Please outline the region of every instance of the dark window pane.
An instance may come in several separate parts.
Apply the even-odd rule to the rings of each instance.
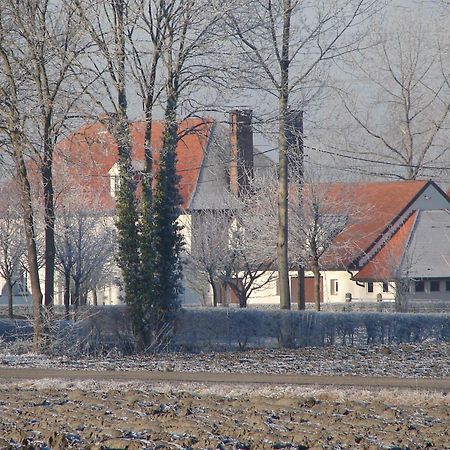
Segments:
[[[374,291],[374,287],[373,282],[368,282],[367,286],[367,290],[369,293],[373,293]]]
[[[387,282],[383,282],[383,292],[389,292],[389,284]]]
[[[431,281],[430,282],[430,292],[436,292],[440,291],[440,281],[438,280],[433,280]]]
[[[424,292],[425,288],[425,286],[424,281],[416,281],[415,284],[415,292]]]

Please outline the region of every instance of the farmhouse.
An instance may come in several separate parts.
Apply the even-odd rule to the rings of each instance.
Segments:
[[[322,302],[334,302],[380,300],[393,300],[400,288],[411,297],[421,299],[450,299],[450,199],[433,181],[399,181],[393,182],[322,183],[318,187],[326,217],[332,218],[338,228],[329,247],[319,259]],[[179,181],[183,214],[178,218],[183,227],[187,249],[196,244],[191,241],[191,231],[202,219],[204,211],[221,211],[231,206],[233,198],[249,187],[251,177],[263,177],[265,172],[273,172],[276,166],[272,160],[253,147],[252,121],[251,110],[231,112],[229,128],[209,119],[189,119],[180,123],[176,165]],[[104,119],[84,126],[59,143],[55,166],[56,199],[60,207],[68,204],[68,199],[75,196],[86,211],[106,217],[108,226],[113,229],[116,192],[118,188],[117,147]],[[121,304],[122,300],[121,282],[119,270],[113,268],[89,294],[89,301],[107,305]],[[144,157],[144,122],[134,122],[131,126],[133,168],[138,182],[142,170]],[[279,304],[276,276],[272,270],[271,280],[251,294],[247,304]],[[212,291],[206,286],[197,286],[185,285],[183,303],[212,302]],[[162,142],[163,124],[154,122],[152,137],[156,171]],[[64,304],[64,276],[58,274],[56,283],[55,304]],[[307,302],[313,302],[313,277],[306,266],[305,290]],[[291,271],[290,277],[293,302],[298,295],[299,283],[296,271]],[[219,299],[224,303],[236,303],[237,299],[232,290],[226,288]],[[305,186],[306,197],[310,188]]]
[[[249,185],[249,177],[274,167],[274,163],[266,156],[254,151],[251,124],[251,113],[247,111],[235,111],[230,114],[230,128],[226,127],[209,119],[191,119],[183,121],[179,126],[179,141],[177,145],[177,159],[176,166],[182,203],[181,207],[183,212],[179,219],[183,229],[185,245],[189,249],[191,245],[191,229],[198,221],[202,211],[209,210],[222,210],[230,205],[233,195],[239,195],[240,191]],[[105,123],[100,121],[83,127],[58,144],[59,157],[55,165],[55,172],[58,176],[59,188],[59,202],[64,203],[67,196],[74,192],[82,199],[87,208],[93,212],[100,212],[110,217],[110,226],[113,226],[116,193],[118,188],[117,146]],[[145,123],[141,122],[131,123],[132,154],[133,166],[137,180],[143,167]],[[95,291],[97,304],[120,304],[122,299],[120,276],[117,270],[108,283]],[[152,144],[154,156],[154,170],[157,170],[159,155],[162,144],[163,123],[154,122],[152,133]],[[187,303],[198,303],[199,294],[186,284],[183,301]],[[63,300],[63,282],[58,280],[55,304],[61,304]]]
[[[450,300],[450,198],[433,181],[396,181],[389,182],[323,183],[314,188],[320,191],[318,202],[324,217],[330,216],[339,217],[343,225],[319,260],[320,272],[320,302],[393,300],[400,292],[412,299]],[[249,298],[249,304],[274,304],[279,302],[276,283],[270,283]],[[313,275],[306,266],[305,291],[306,303],[314,302]],[[298,299],[299,282],[296,270],[290,273],[291,301]],[[308,184],[305,189],[308,198]]]

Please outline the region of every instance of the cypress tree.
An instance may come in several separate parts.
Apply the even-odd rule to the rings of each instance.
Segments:
[[[140,337],[145,331],[142,320],[143,314],[142,304],[140,251],[139,244],[138,215],[135,193],[136,187],[132,165],[129,127],[125,116],[119,119],[114,131],[118,147],[119,159],[118,163],[119,171],[119,187],[116,197],[116,203],[117,215],[115,223],[118,231],[118,242],[117,263],[122,272],[124,287],[125,301],[129,307],[138,348]]]
[[[181,233],[181,227],[177,220],[180,214],[181,197],[178,189],[179,179],[176,173],[176,151],[178,127],[175,116],[175,110],[168,107],[166,114],[165,128],[163,138],[163,146],[159,163],[159,168],[156,174],[156,187],[153,198],[153,227],[152,234],[153,256],[153,288],[155,315],[156,323],[155,322],[156,331],[160,333],[162,325],[171,321],[173,314],[180,306],[180,296],[182,289],[182,275],[181,252],[183,248],[183,241]]]

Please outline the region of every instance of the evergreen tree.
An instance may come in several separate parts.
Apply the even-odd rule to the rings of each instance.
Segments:
[[[115,223],[118,231],[118,243],[117,262],[123,274],[125,301],[129,306],[138,347],[140,347],[139,342],[145,332],[145,326],[143,322],[144,312],[141,299],[142,297],[140,253],[137,204],[135,195],[136,187],[132,165],[129,126],[125,116],[118,120],[114,133],[118,145],[119,155],[119,188],[116,199],[117,218]]]
[[[155,338],[155,334],[152,330],[155,322],[154,313],[154,272],[153,268],[154,264],[154,251],[152,231],[153,229],[153,204],[152,177],[151,173],[147,172],[143,174],[143,194],[140,207],[140,234],[139,238],[140,252],[140,271],[141,277],[140,284],[141,294],[139,300],[140,311],[138,311],[139,316],[134,318],[132,322],[140,321],[142,329],[141,337],[136,336],[136,342],[138,351],[144,350],[154,342]]]
[[[156,325],[156,331],[160,331],[160,325],[170,321],[174,312],[180,307],[180,295],[182,288],[181,282],[182,278],[181,252],[183,248],[183,240],[181,234],[181,227],[177,221],[180,214],[181,197],[178,188],[179,179],[176,173],[176,157],[177,133],[178,127],[175,116],[175,110],[169,107],[167,108],[162,151],[160,157],[159,166],[156,176],[156,187],[153,199],[153,228],[152,232],[153,256],[153,289]]]

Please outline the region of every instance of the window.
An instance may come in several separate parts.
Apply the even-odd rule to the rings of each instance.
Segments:
[[[115,175],[114,178],[114,193],[117,194],[119,192],[120,188],[120,177],[119,175]]]
[[[424,292],[425,290],[425,284],[423,280],[419,280],[421,281],[415,281],[415,292]]]
[[[374,291],[374,283],[372,282],[368,282],[367,285],[367,292],[369,293],[373,293]]]
[[[430,292],[439,292],[440,290],[440,281],[438,280],[431,280],[430,283]]]
[[[383,282],[382,285],[382,292],[385,293],[389,292],[389,283],[385,282]]]
[[[446,291],[450,291],[450,280],[446,280]]]
[[[330,282],[330,291],[331,295],[335,295],[338,294],[339,290],[338,280],[334,279],[333,278]]]

